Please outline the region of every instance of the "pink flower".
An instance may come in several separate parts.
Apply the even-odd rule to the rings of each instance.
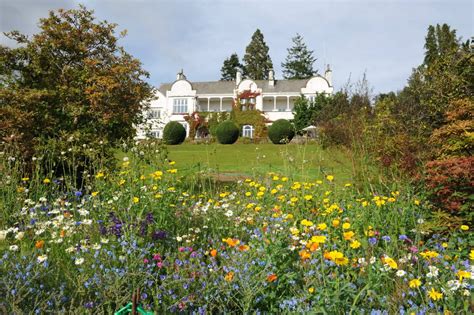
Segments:
[[[161,261],[162,259],[160,255],[161,254],[154,254],[153,259],[153,260],[157,261]]]
[[[180,252],[184,252],[185,251],[185,247],[179,247],[178,250]]]
[[[148,264],[149,262],[150,261],[146,258],[144,258],[143,262],[145,263],[143,264]]]
[[[412,246],[408,249],[413,253],[417,253],[418,252],[418,248],[416,246]]]
[[[161,269],[163,265],[161,261],[159,262],[157,262],[156,266]]]

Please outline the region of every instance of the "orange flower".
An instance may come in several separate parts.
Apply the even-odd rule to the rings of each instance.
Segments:
[[[210,254],[212,257],[216,257],[217,255],[217,250],[216,249],[212,249],[210,252]]]
[[[311,242],[307,244],[306,247],[309,248],[310,251],[312,252],[316,251],[319,247],[319,244],[314,242]]]
[[[250,249],[251,248],[247,245],[241,245],[237,248],[241,251],[246,251]]]
[[[40,241],[36,241],[35,246],[38,250],[39,249],[43,248],[45,242],[43,241],[45,240],[38,240]]]
[[[60,233],[60,237],[63,237],[61,238],[65,237],[66,233],[66,231],[65,230],[61,230]]]
[[[237,239],[228,238],[226,239],[221,240],[226,243],[228,246],[233,247],[234,247],[240,243],[241,242]]]
[[[225,280],[229,282],[233,280],[234,274],[235,273],[231,271],[227,273],[224,278],[225,278]]]
[[[269,274],[271,275],[267,276],[267,280],[268,282],[272,282],[276,281],[278,277],[276,276],[278,275],[273,274]]]
[[[299,252],[299,255],[303,261],[304,260],[309,259],[311,257],[311,253],[306,250],[303,250]]]

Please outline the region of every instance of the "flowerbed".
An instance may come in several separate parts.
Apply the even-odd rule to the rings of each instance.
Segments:
[[[171,161],[151,173],[125,159],[120,170],[114,172],[98,171],[82,191],[67,188],[62,178],[4,178],[1,186],[4,193],[13,186],[16,192],[11,205],[19,205],[0,227],[1,308],[8,313],[80,312],[111,313],[128,303],[135,288],[140,288],[142,306],[158,313],[178,312],[195,313],[249,312],[346,313],[368,314],[391,313],[469,312],[472,308],[471,294],[473,274],[474,243],[468,226],[464,225],[445,235],[431,234],[425,203],[408,189],[381,192],[375,195],[358,193],[350,183],[339,182],[332,176],[307,182],[297,182],[278,174],[245,180],[228,187],[204,189],[201,182],[190,184]]]

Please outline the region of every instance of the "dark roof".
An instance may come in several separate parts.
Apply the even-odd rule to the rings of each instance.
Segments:
[[[271,87],[268,83],[268,80],[254,80],[258,88],[261,88],[264,93],[281,92],[285,92],[289,93],[294,92],[300,93],[301,89],[305,87],[309,79],[305,79],[301,80],[275,80],[275,85]],[[195,90],[200,94],[231,94],[235,88],[235,81],[221,81],[199,82],[192,82],[188,81],[192,86],[193,90]],[[159,87],[159,91],[165,95],[166,95],[166,91],[169,91],[174,83],[167,83],[163,84]],[[324,79],[324,77],[316,75]]]

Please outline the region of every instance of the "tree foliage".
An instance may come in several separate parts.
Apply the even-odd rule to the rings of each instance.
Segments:
[[[303,37],[297,33],[296,36],[292,38],[293,46],[287,49],[288,54],[285,60],[281,65],[283,69],[283,75],[285,79],[306,79],[311,77],[315,75],[317,71],[313,70],[313,65],[316,59],[313,55],[313,51],[309,50],[306,45],[303,41]]]
[[[258,28],[252,36],[251,41],[246,48],[246,52],[243,59],[246,76],[252,79],[257,80],[261,80],[268,79],[268,74],[269,70],[273,69],[273,64],[271,59],[269,55],[269,48],[266,44],[264,40],[264,36]]]
[[[134,126],[140,122],[144,104],[153,97],[153,88],[142,79],[149,74],[142,69],[140,61],[134,58],[118,45],[118,38],[116,34],[116,25],[103,21],[96,21],[92,12],[80,5],[79,9],[51,11],[48,17],[40,20],[39,25],[40,32],[30,38],[15,31],[5,34],[11,39],[15,40],[19,46],[16,48],[0,47],[1,72],[0,79],[0,136],[4,141],[15,142],[21,146],[26,158],[34,155],[35,145],[44,140],[53,139],[67,139],[73,137],[87,144],[104,140],[112,144],[123,138],[133,137],[136,133]]]
[[[230,81],[235,80],[237,71],[244,72],[243,69],[243,65],[240,63],[238,55],[234,52],[230,57],[225,60],[221,69],[221,81]]]

